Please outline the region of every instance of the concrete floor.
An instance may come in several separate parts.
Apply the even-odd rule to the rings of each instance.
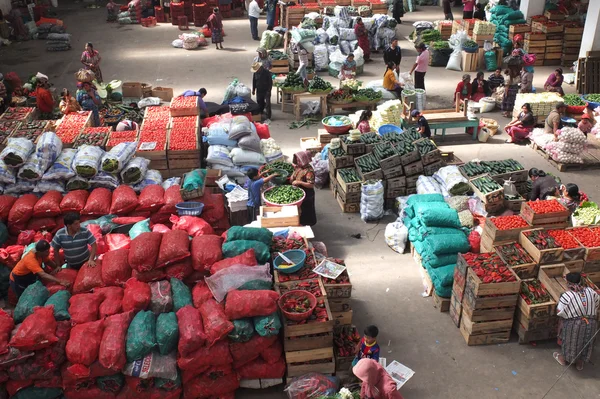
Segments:
[[[451,397],[468,399],[491,398],[585,398],[600,397],[600,369],[589,363],[583,372],[565,370],[552,359],[552,352],[558,348],[552,341],[534,345],[518,345],[515,338],[507,344],[469,348],[447,314],[441,314],[433,306],[432,299],[420,296],[423,290],[418,268],[409,255],[400,255],[387,248],[383,237],[385,226],[394,217],[388,216],[378,224],[364,224],[357,214],[342,214],[330,191],[325,189],[317,192],[318,224],[314,229],[317,239],[326,242],[330,255],[347,259],[353,284],[354,323],[361,329],[371,323],[379,325],[382,356],[400,361],[415,370],[416,375],[400,390],[406,399]],[[14,70],[25,76],[39,71],[47,74],[58,89],[65,87],[74,89],[74,73],[80,68],[79,57],[85,43],[91,40],[102,55],[102,69],[105,80],[137,81],[174,88],[176,93],[188,89],[208,88],[208,101],[220,102],[224,88],[235,77],[251,85],[250,66],[257,43],[249,39],[249,25],[246,19],[225,20],[225,51],[217,51],[211,46],[195,51],[172,48],[170,44],[180,34],[176,27],[164,25],[150,29],[139,26],[123,26],[105,23],[105,10],[84,9],[82,4],[62,3],[59,12],[73,38],[73,51],[57,53],[45,52],[44,41],[31,41],[0,48],[0,72]],[[488,160],[512,157],[528,168],[535,166],[559,175],[564,181],[577,183],[593,200],[600,198],[596,171],[560,173],[528,147],[504,143],[505,133],[494,137],[484,144],[471,141],[464,133],[455,132],[439,143],[443,150],[452,150],[463,160],[478,158]],[[451,94],[463,73],[432,67],[426,77],[429,107],[451,103]],[[275,108],[270,130],[288,156],[299,150],[299,137],[316,136],[316,128],[291,130],[286,127],[293,117]],[[424,7],[423,11],[408,14],[398,28],[398,36],[404,38],[412,31],[411,23],[420,20],[435,20],[443,17],[440,7]],[[367,65],[360,81],[381,79],[384,69],[381,55],[374,54],[375,62]],[[279,387],[264,391],[239,390],[238,398],[279,398],[285,396]],[[416,53],[409,42],[402,38],[403,57],[402,70],[410,68]],[[540,88],[553,67],[536,68],[535,86]],[[487,115],[503,124],[507,121],[496,113]],[[599,364],[600,356],[596,351],[591,362]],[[266,27],[263,18],[258,24],[261,31]],[[360,232],[363,238],[356,239],[349,236]]]

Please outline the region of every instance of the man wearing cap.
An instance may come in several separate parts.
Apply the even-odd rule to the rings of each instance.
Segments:
[[[555,109],[551,111],[545,121],[545,128],[544,126],[545,133],[554,134],[555,138],[557,138],[557,131],[561,128],[562,122],[561,124],[561,119],[562,115],[566,112],[566,106],[564,102],[560,102],[556,104]]]
[[[421,112],[420,111],[415,109],[415,110],[411,111],[411,116],[413,119],[417,118],[417,130],[422,138],[430,138],[431,136],[431,131],[428,122]]]
[[[255,51],[257,51],[257,55],[252,62],[259,63],[262,65],[263,69],[270,71],[272,67],[272,61],[266,49],[261,47],[260,47]]]
[[[401,62],[402,56],[401,49],[398,45],[398,38],[393,38],[390,46],[385,50],[383,55],[384,57],[384,62],[386,65],[390,62],[393,62],[396,66],[396,72],[399,73],[399,67]]]
[[[256,100],[259,107],[259,113],[261,114],[264,112],[267,119],[271,119],[271,100],[272,80],[271,73],[258,62],[253,62],[251,69],[253,73],[252,94],[256,96]]]

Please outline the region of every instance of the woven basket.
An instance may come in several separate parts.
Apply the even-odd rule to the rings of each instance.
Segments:
[[[495,135],[497,132],[499,126],[497,121],[493,119],[481,118],[480,119],[480,123],[483,123],[488,130],[489,128],[490,134],[491,136]]]

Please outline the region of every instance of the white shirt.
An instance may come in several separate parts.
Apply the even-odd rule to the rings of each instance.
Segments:
[[[248,16],[251,17],[259,18],[261,11],[259,6],[256,0],[254,0],[250,2],[248,12]]]
[[[598,307],[600,303],[600,296],[590,288],[587,287],[580,292],[567,291],[561,295],[557,308],[560,317],[567,319],[579,317],[583,317],[594,318],[596,315]]]

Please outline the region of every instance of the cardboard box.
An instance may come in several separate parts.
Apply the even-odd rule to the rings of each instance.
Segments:
[[[152,96],[160,98],[161,100],[166,102],[170,102],[173,97],[173,90],[172,88],[162,87],[157,87],[152,89]]]
[[[124,82],[122,85],[122,89],[123,97],[133,97],[140,98],[143,96],[142,83],[140,82]]]

